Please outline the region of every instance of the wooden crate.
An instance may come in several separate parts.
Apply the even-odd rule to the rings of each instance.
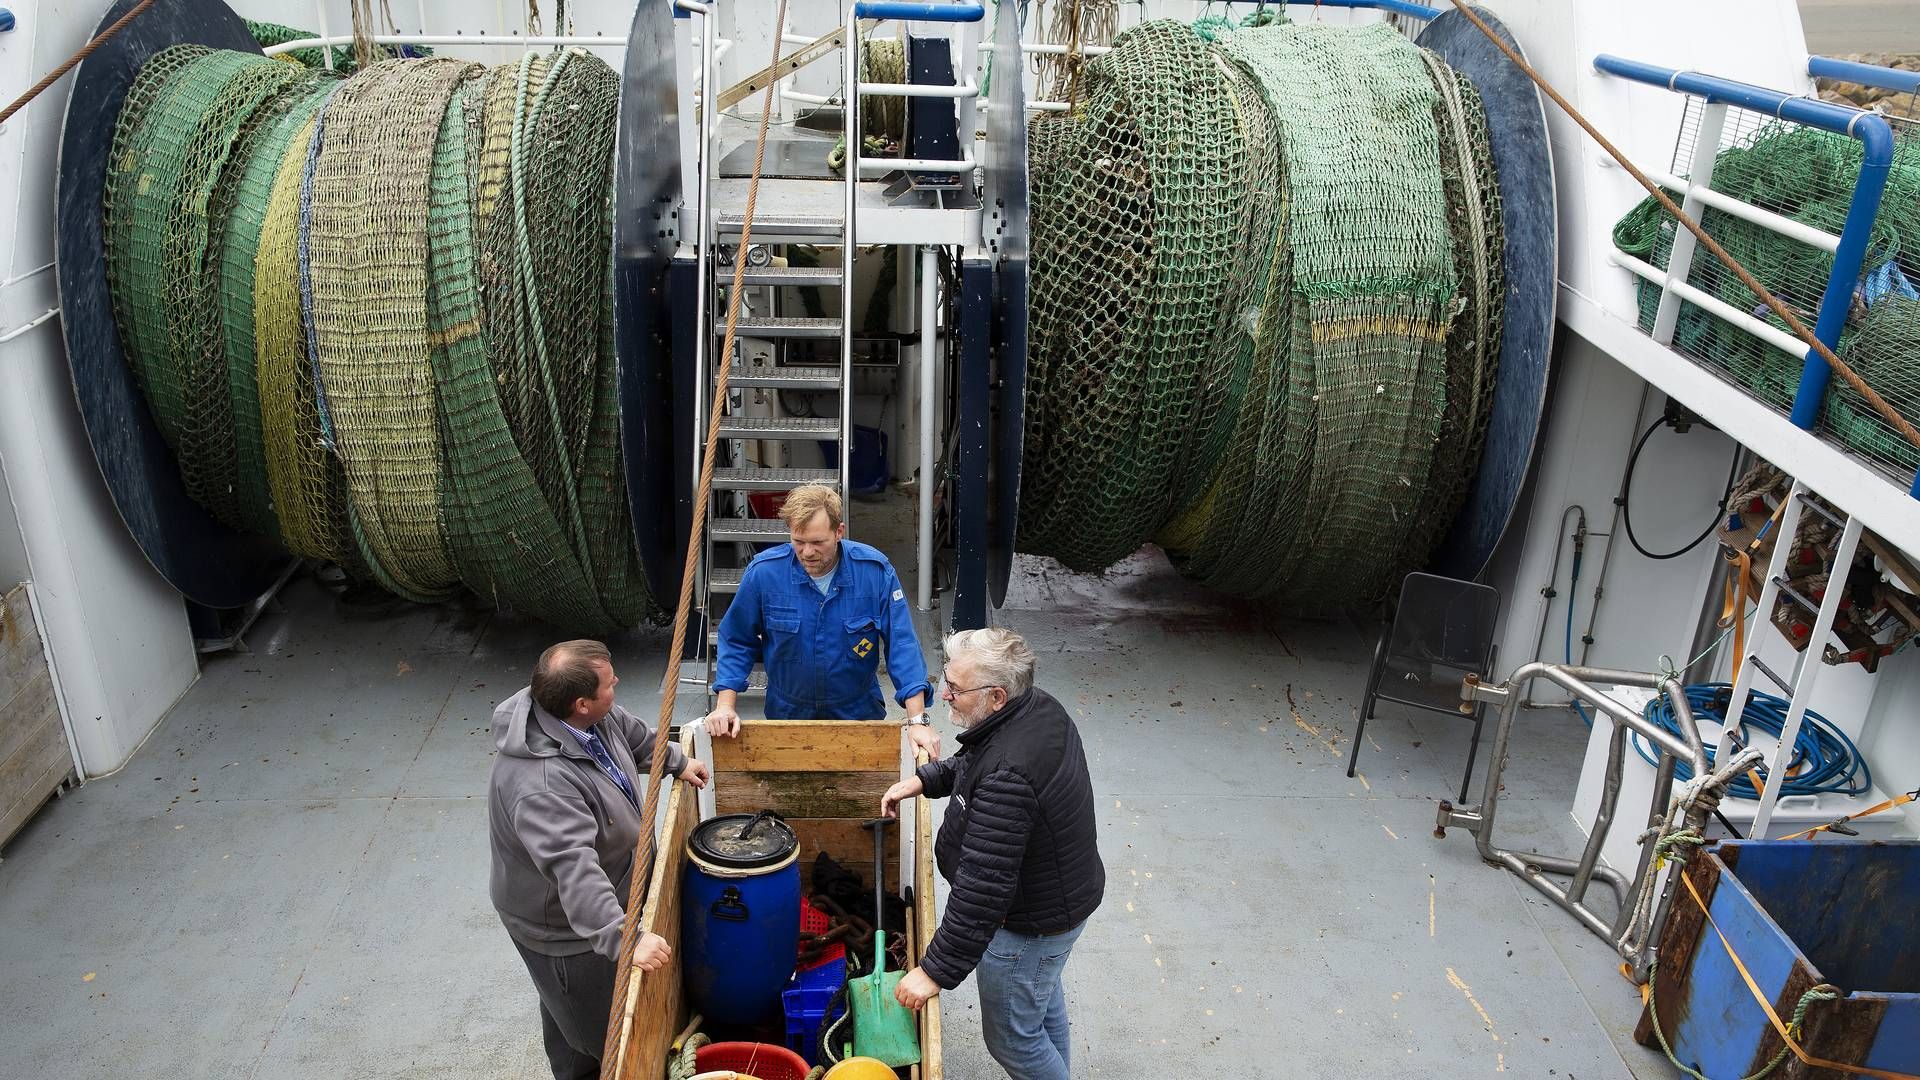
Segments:
[[[7,592],[0,610],[0,703],[0,787],[0,845],[4,845],[74,772],[74,765],[53,689],[39,630],[36,626],[26,584]]]
[[[749,721],[737,738],[713,740],[714,811],[719,814],[774,810],[784,815],[799,837],[803,882],[809,885],[813,856],[823,851],[849,868],[868,875],[873,857],[872,838],[861,824],[877,816],[883,791],[912,770],[900,728],[894,724],[844,721]],[[629,1045],[619,1080],[661,1080],[670,1044],[690,1018],[679,967],[680,898],[688,840],[699,816],[697,791],[677,783],[668,798],[660,850],[642,911],[642,927],[668,940],[677,958],[660,971],[643,976]],[[915,894],[909,941],[914,962],[930,941],[935,924],[931,817],[924,797],[903,810],[900,827],[889,829],[885,865],[888,888],[898,893],[901,866],[909,867]],[[912,1071],[919,1080],[942,1080],[940,998],[934,998],[920,1014],[922,1064]],[[691,740],[683,737],[683,748],[693,755]]]

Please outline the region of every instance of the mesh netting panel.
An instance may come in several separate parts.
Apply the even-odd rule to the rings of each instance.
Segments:
[[[1032,127],[1034,291],[1020,546],[1083,569],[1105,566],[1155,537],[1188,575],[1215,587],[1253,596],[1284,592],[1301,607],[1322,609],[1377,597],[1428,554],[1469,487],[1490,405],[1500,330],[1502,236],[1484,115],[1470,85],[1389,28],[1298,25],[1212,28],[1213,44],[1178,22],[1139,26],[1086,68],[1084,98],[1071,114],[1036,118]]]
[[[1039,408],[1028,413],[1019,543],[1022,550],[1048,554],[1080,570],[1103,567],[1139,548],[1190,495],[1176,484],[1190,447],[1215,443],[1213,428],[1227,418],[1199,413],[1213,369],[1240,359],[1213,347],[1234,291],[1232,259],[1243,247],[1243,223],[1234,185],[1245,176],[1246,144],[1220,62],[1186,25],[1162,21],[1144,24],[1120,38],[1115,51],[1088,68],[1084,102],[1072,115],[1036,117],[1030,163],[1033,296],[1028,377]]]
[[[346,475],[358,530],[380,572],[403,595],[421,599],[443,598],[458,580],[439,521],[440,465],[426,314],[427,196],[436,135],[455,86],[465,77],[466,65],[456,60],[378,63],[342,85],[327,108],[302,232],[310,268],[312,330],[324,407]]]
[[[281,532],[268,471],[258,380],[258,344],[255,334],[255,268],[275,176],[286,151],[328,95],[332,84],[301,80],[258,113],[234,153],[235,167],[223,178],[217,220],[222,223],[216,256],[219,261],[219,310],[234,430],[238,475],[237,498],[244,528],[273,536]]]
[[[345,81],[253,55],[185,47],[160,52],[137,76],[117,125],[103,210],[114,311],[133,371],[196,499],[233,527],[278,534],[292,552],[334,562],[407,598],[437,600],[463,584],[485,599],[582,632],[605,633],[640,620],[651,607],[632,540],[620,452],[612,303],[611,212],[618,78],[604,62],[576,49],[493,70],[450,60],[383,62]]]
[[[1837,350],[1843,361],[1854,351],[1855,338],[1872,333],[1862,348],[1874,375],[1862,377],[1890,403],[1920,399],[1920,378],[1909,363],[1888,364],[1884,357],[1920,352],[1920,331],[1903,301],[1912,301],[1920,284],[1920,140],[1898,137],[1885,191]],[[1712,189],[1835,235],[1843,231],[1863,156],[1861,144],[1850,137],[1731,110],[1723,146],[1713,160]],[[1808,326],[1814,327],[1834,260],[1828,252],[1710,207],[1700,215],[1701,226]],[[1783,411],[1792,404],[1804,363],[1803,355],[1787,353],[1691,303],[1680,304],[1672,346],[1718,370]],[[1846,448],[1903,472],[1911,472],[1914,449],[1857,394],[1836,378],[1825,415],[1828,433]],[[1649,196],[1616,224],[1612,239],[1622,251],[1665,269],[1678,226]],[[1758,297],[1703,249],[1692,260],[1688,283],[1784,332],[1786,324],[1762,305]],[[1660,286],[1641,280],[1638,293],[1642,328],[1652,330],[1659,306]],[[1920,418],[1920,411],[1894,406],[1908,419]],[[1695,166],[1689,156],[1675,168],[1683,174]],[[1690,106],[1689,122],[1696,125],[1697,106]]]

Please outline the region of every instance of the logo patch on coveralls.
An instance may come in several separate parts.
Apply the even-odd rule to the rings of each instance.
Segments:
[[[863,659],[870,654],[873,648],[873,644],[869,638],[863,637],[852,648],[853,653],[859,658]]]

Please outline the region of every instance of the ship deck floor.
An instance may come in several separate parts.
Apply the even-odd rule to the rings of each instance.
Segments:
[[[1181,580],[1157,554],[1145,553],[1098,577],[1022,557],[1001,621],[1027,634],[1040,657],[1039,681],[1071,709],[1086,737],[1109,887],[1067,970],[1077,1075],[1128,1078],[1516,1075],[1594,1080],[1675,1075],[1662,1057],[1630,1041],[1639,1002],[1604,945],[1509,874],[1480,863],[1468,835],[1432,838],[1435,799],[1456,793],[1470,725],[1448,717],[1382,707],[1352,780],[1343,775],[1372,640],[1348,622],[1288,621],[1212,596]],[[492,703],[518,689],[550,629],[462,608],[350,607],[303,579],[251,633],[252,653],[218,656],[124,769],[55,800],[0,855],[0,1060],[7,1075],[202,1078],[538,1077],[545,1074],[533,990],[487,899],[486,791]],[[1582,840],[1568,812],[1586,733],[1569,714],[1529,712],[1517,730],[1501,818],[1503,844],[1570,853]],[[625,704],[645,716],[657,711],[666,633],[651,628],[615,641]],[[964,1080],[1001,1076],[982,1048],[972,983],[946,995],[946,1075]],[[909,516],[868,514],[866,528],[912,576]]]

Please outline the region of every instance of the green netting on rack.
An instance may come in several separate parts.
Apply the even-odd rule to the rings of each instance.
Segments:
[[[1912,301],[1920,278],[1920,140],[1898,138],[1885,191],[1837,350],[1843,361],[1853,352],[1855,339],[1871,331],[1862,378],[1887,400],[1920,404],[1920,372],[1909,360],[1920,348],[1920,330],[1901,301]],[[1736,112],[1733,142],[1714,158],[1711,187],[1716,191],[1831,234],[1843,231],[1863,156],[1862,144],[1848,136],[1762,118],[1742,125]],[[1702,227],[1808,326],[1814,326],[1834,260],[1831,253],[1709,206],[1700,216]],[[1791,355],[1690,302],[1679,305],[1673,347],[1716,368],[1770,404],[1783,409],[1791,406],[1803,367],[1802,355]],[[1915,450],[1837,378],[1826,416],[1830,433],[1844,446],[1887,465],[1911,470]],[[1649,196],[1616,223],[1612,239],[1622,251],[1665,269],[1678,226]],[[1784,332],[1786,324],[1763,306],[1757,295],[1704,250],[1693,257],[1688,283]],[[1638,295],[1642,328],[1652,330],[1659,305],[1660,286],[1641,280]],[[1896,406],[1907,419],[1920,419],[1920,413]]]
[[[1020,546],[1082,569],[1102,568],[1156,538],[1190,577],[1246,596],[1285,594],[1301,608],[1324,609],[1380,597],[1400,574],[1422,563],[1470,485],[1491,402],[1500,333],[1502,232],[1485,119],[1471,85],[1388,27],[1209,26],[1214,42],[1181,23],[1155,22],[1132,29],[1087,68],[1074,111],[1032,121],[1033,299]]]
[[[463,585],[486,600],[582,632],[603,633],[638,621],[651,608],[632,541],[620,454],[613,336],[611,211],[618,76],[600,60],[576,49],[497,69],[449,60],[381,62],[347,80],[248,54],[183,47],[159,52],[137,76],[117,125],[103,210],[114,310],[131,368],[195,498],[232,527],[278,534],[294,553],[330,561],[413,600],[440,599]]]
[[[328,54],[331,54],[331,69],[340,74],[349,75],[360,70],[351,45],[301,48],[278,54],[277,59],[311,69],[322,69],[328,66]],[[249,34],[263,48],[319,37],[315,32],[264,21],[246,20]],[[376,45],[375,50],[377,60],[429,57],[434,53],[432,49],[420,46],[395,46]]]

